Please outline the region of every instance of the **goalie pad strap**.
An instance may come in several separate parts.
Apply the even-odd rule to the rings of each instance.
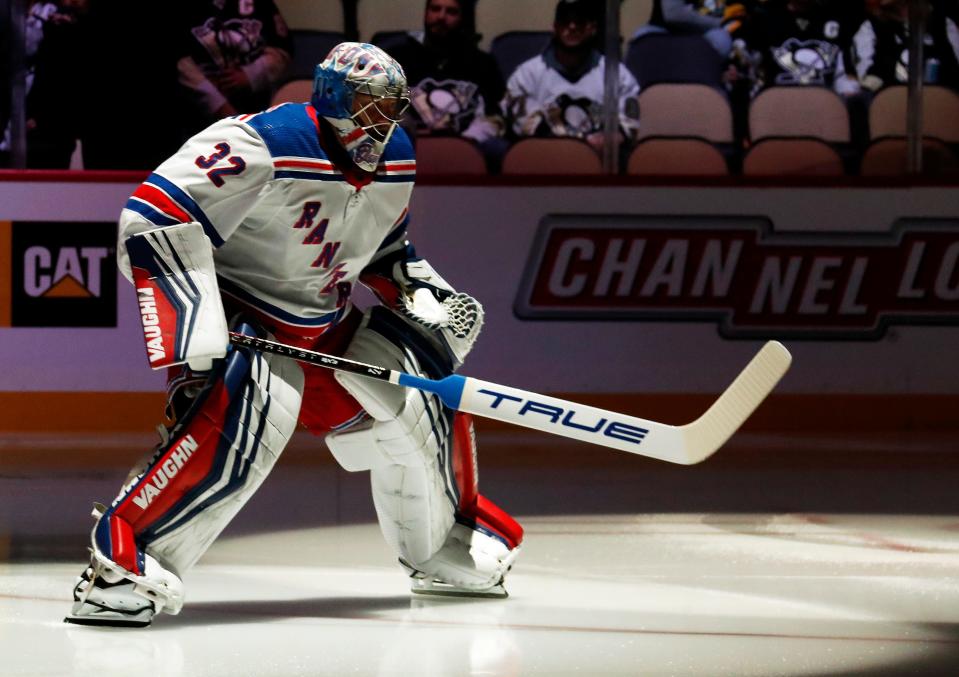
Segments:
[[[145,231],[127,239],[125,244],[129,258],[140,311],[148,359],[152,368],[158,369],[190,361],[207,361],[225,356],[228,337],[225,317],[214,270],[211,243],[199,223],[188,223]]]

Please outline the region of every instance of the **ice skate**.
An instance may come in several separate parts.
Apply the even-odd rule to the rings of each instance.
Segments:
[[[504,579],[486,589],[475,589],[462,587],[424,574],[422,577],[411,577],[411,592],[417,595],[426,595],[450,597],[495,598],[505,598],[509,596],[504,584]]]
[[[411,592],[418,595],[485,598],[508,598],[504,583],[505,577],[520,552],[520,547],[510,549],[498,538],[461,524],[455,524],[445,544],[435,556],[425,563],[415,566],[402,559],[398,560],[411,577]]]
[[[124,627],[149,627],[157,610],[152,600],[135,592],[136,584],[108,571],[93,561],[79,577],[73,591],[74,603],[70,613],[64,618],[65,622],[84,625],[94,625]]]

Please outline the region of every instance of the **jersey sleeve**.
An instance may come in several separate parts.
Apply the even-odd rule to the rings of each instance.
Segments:
[[[262,188],[273,176],[273,161],[265,142],[253,129],[236,119],[230,118],[215,123],[186,142],[183,147],[148,176],[128,200],[121,214],[119,228],[119,266],[129,278],[130,272],[124,243],[128,237],[155,228],[193,222],[199,223],[214,247],[222,246],[236,230],[255,203]]]

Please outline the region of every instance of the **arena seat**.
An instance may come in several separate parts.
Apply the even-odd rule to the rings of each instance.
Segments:
[[[295,31],[302,30],[321,32],[343,32],[345,27],[343,3],[338,1],[323,3],[322,11],[317,11],[316,3],[306,2],[294,2],[285,0],[276,2],[291,33]]]
[[[416,138],[416,153],[417,175],[424,175],[457,174],[462,175],[486,175],[487,169],[483,155],[476,145],[468,140],[460,137],[431,137],[426,136]]]
[[[693,138],[650,138],[637,145],[628,158],[626,173],[630,175],[654,176],[659,175],[686,176],[720,176],[729,174],[727,162],[720,151],[707,141]]]
[[[410,36],[410,31],[396,31],[390,30],[388,31],[379,31],[370,38],[370,43],[379,47],[388,53],[391,53],[392,48],[398,45],[405,44]]]
[[[640,121],[639,138],[655,136],[671,136],[698,137],[716,143],[731,143],[733,139],[733,121],[731,108],[724,93],[715,88],[700,84],[671,84],[661,83],[642,90],[639,95]]]
[[[750,105],[748,117],[750,137],[754,142],[769,137],[807,137],[838,144],[850,143],[851,137],[849,115],[845,102],[829,88],[811,86],[771,87],[759,93]]]
[[[622,0],[620,11],[620,33],[623,43],[626,44],[631,40],[632,36],[639,28],[648,24],[654,4],[653,0]]]
[[[510,31],[499,35],[492,41],[490,52],[496,61],[504,80],[508,80],[509,77],[520,64],[542,52],[550,42],[552,33],[548,31]]]
[[[538,32],[551,30],[556,4],[556,0],[480,0],[476,5],[476,31],[481,34],[480,48],[492,52],[492,43],[499,36],[508,32]]]
[[[659,83],[697,83],[716,87],[720,86],[724,64],[724,60],[706,40],[696,35],[676,35],[653,33],[641,36],[629,43],[624,60],[626,66],[635,76],[641,87],[647,87]]]
[[[749,176],[801,175],[806,176],[840,176],[844,174],[843,162],[839,154],[825,142],[810,138],[768,138],[754,145],[745,156],[743,163],[743,174]]]
[[[503,160],[502,173],[507,175],[528,174],[557,175],[569,175],[573,174],[586,175],[602,173],[602,164],[599,155],[586,142],[575,139],[553,138],[529,138],[516,142],[506,154]]]
[[[273,106],[289,102],[302,103],[310,101],[312,93],[313,79],[299,79],[290,81],[280,87],[274,94],[271,100],[271,105]]]
[[[346,40],[346,36],[342,32],[309,30],[291,30],[290,34],[293,44],[294,50],[290,72],[290,79],[312,79],[316,65],[321,62],[334,46]]]
[[[862,158],[860,173],[864,176],[903,176],[907,174],[908,159],[908,149],[907,140],[903,137],[887,137],[874,140],[865,151]],[[928,137],[923,139],[923,147],[922,176],[959,178],[959,159],[947,145],[941,141]]]
[[[398,2],[394,0],[357,0],[357,26],[361,41],[371,42],[374,35],[381,32],[404,31],[421,31],[423,27],[423,19],[424,3],[418,2]]]
[[[959,93],[944,87],[924,85],[922,89],[923,136],[936,138],[948,143],[959,143]],[[906,132],[907,106],[907,96],[908,88],[904,86],[893,86],[880,90],[871,102],[868,114],[871,140],[886,137],[904,136]]]

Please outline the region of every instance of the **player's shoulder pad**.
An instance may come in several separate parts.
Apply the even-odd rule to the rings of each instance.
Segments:
[[[397,126],[392,134],[380,162],[415,161],[415,155],[412,143],[405,130],[401,127]]]
[[[240,120],[256,131],[264,141],[273,158],[287,157],[326,159],[326,154],[320,146],[318,136],[318,123],[315,113],[309,104],[297,103],[285,103],[249,117],[240,115]]]

